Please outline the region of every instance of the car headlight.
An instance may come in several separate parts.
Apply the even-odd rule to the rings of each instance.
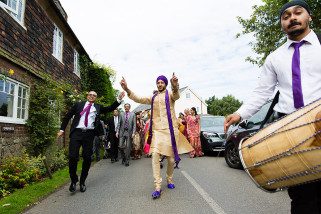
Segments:
[[[219,137],[220,136],[216,133],[208,132],[203,132],[203,136],[208,139]]]

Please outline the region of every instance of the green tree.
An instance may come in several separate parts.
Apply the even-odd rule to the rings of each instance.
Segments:
[[[112,84],[114,81],[116,72],[110,67],[108,67],[104,65],[92,62],[91,62],[87,59],[83,57],[82,59],[81,57],[81,79],[82,91],[87,92],[91,90],[97,92],[98,97],[97,102],[101,104],[107,105],[112,103],[115,100],[116,92],[112,86]]]
[[[243,27],[243,31],[236,36],[238,37],[243,34],[252,33],[256,40],[250,44],[255,53],[259,55],[256,57],[247,56],[246,60],[254,64],[261,66],[264,62],[266,58],[269,54],[280,46],[286,41],[286,35],[282,32],[280,24],[279,12],[280,8],[289,0],[262,0],[263,4],[259,6],[257,5],[253,6],[253,12],[249,19],[245,19],[241,17],[237,17],[239,22]],[[321,32],[321,0],[306,0],[310,7],[312,12],[312,18],[311,27],[317,32]]]
[[[109,105],[115,101],[118,91],[114,89],[112,85],[115,80],[115,75],[116,73],[111,67],[90,61],[89,59],[82,55],[80,62],[81,81],[82,91],[86,93],[91,90],[95,91],[98,96],[96,103],[104,105]],[[109,115],[102,115],[101,118],[104,119]]]
[[[205,101],[207,103],[208,107],[208,113],[210,114],[217,115],[221,115],[225,116],[230,114],[236,111],[242,104],[242,103],[233,96],[232,95],[228,95],[220,99],[219,99],[214,96],[210,97],[209,99]]]
[[[29,152],[32,155],[36,156],[45,154],[47,148],[51,145],[56,142],[56,134],[59,128],[60,123],[59,118],[59,112],[63,111],[64,105],[64,99],[60,89],[56,87],[55,83],[45,80],[41,80],[34,85],[33,90],[31,90],[30,102],[30,106],[28,119],[26,125],[27,126],[30,139]]]

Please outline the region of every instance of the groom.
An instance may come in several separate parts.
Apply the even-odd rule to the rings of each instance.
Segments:
[[[128,88],[127,83],[123,77],[120,83],[122,88],[126,91],[129,98],[138,103],[147,104],[151,104],[151,112],[149,132],[148,143],[151,144],[150,148],[150,152],[152,155],[152,164],[155,186],[155,190],[152,194],[153,199],[159,198],[161,194],[161,184],[162,180],[160,172],[160,164],[159,160],[161,156],[166,156],[168,162],[166,175],[167,181],[167,186],[170,190],[175,188],[173,181],[174,163],[178,164],[180,160],[178,154],[187,153],[193,150],[185,138],[179,137],[178,125],[174,107],[175,101],[179,99],[179,92],[178,79],[173,72],[171,83],[172,89],[170,93],[166,88],[169,82],[163,74],[156,79],[157,90],[153,96],[144,98],[136,95]]]

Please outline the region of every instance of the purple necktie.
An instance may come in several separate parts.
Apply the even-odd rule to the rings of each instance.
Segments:
[[[304,40],[298,43],[292,43],[292,45],[294,48],[294,52],[292,60],[292,86],[294,103],[294,107],[297,108],[304,106],[303,96],[302,91],[301,79],[300,62],[300,52],[299,48],[306,42]]]
[[[81,117],[85,112],[85,119],[84,124],[86,128],[88,125],[88,118],[90,111],[90,109],[92,105],[92,103],[89,103],[86,108],[85,107],[81,113],[80,112]]]
[[[124,128],[127,129],[128,129],[128,122],[129,112],[126,112],[125,120],[125,124]]]

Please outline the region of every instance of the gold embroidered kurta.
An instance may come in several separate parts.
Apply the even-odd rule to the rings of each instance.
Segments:
[[[155,152],[167,156],[173,157],[174,155],[172,148],[171,139],[168,120],[167,115],[165,99],[165,91],[161,92],[158,92],[154,100],[153,107],[153,114],[152,123],[153,135],[151,144],[150,149],[150,153]],[[180,154],[187,153],[193,150],[193,149],[184,136],[179,132],[178,128],[178,124],[175,112],[175,101],[179,99],[180,96],[178,91],[174,92],[170,93],[169,94],[170,109],[173,125],[174,133],[176,141],[178,153]],[[130,91],[129,98],[138,103],[145,104],[151,104],[152,97],[140,97],[131,92]]]

